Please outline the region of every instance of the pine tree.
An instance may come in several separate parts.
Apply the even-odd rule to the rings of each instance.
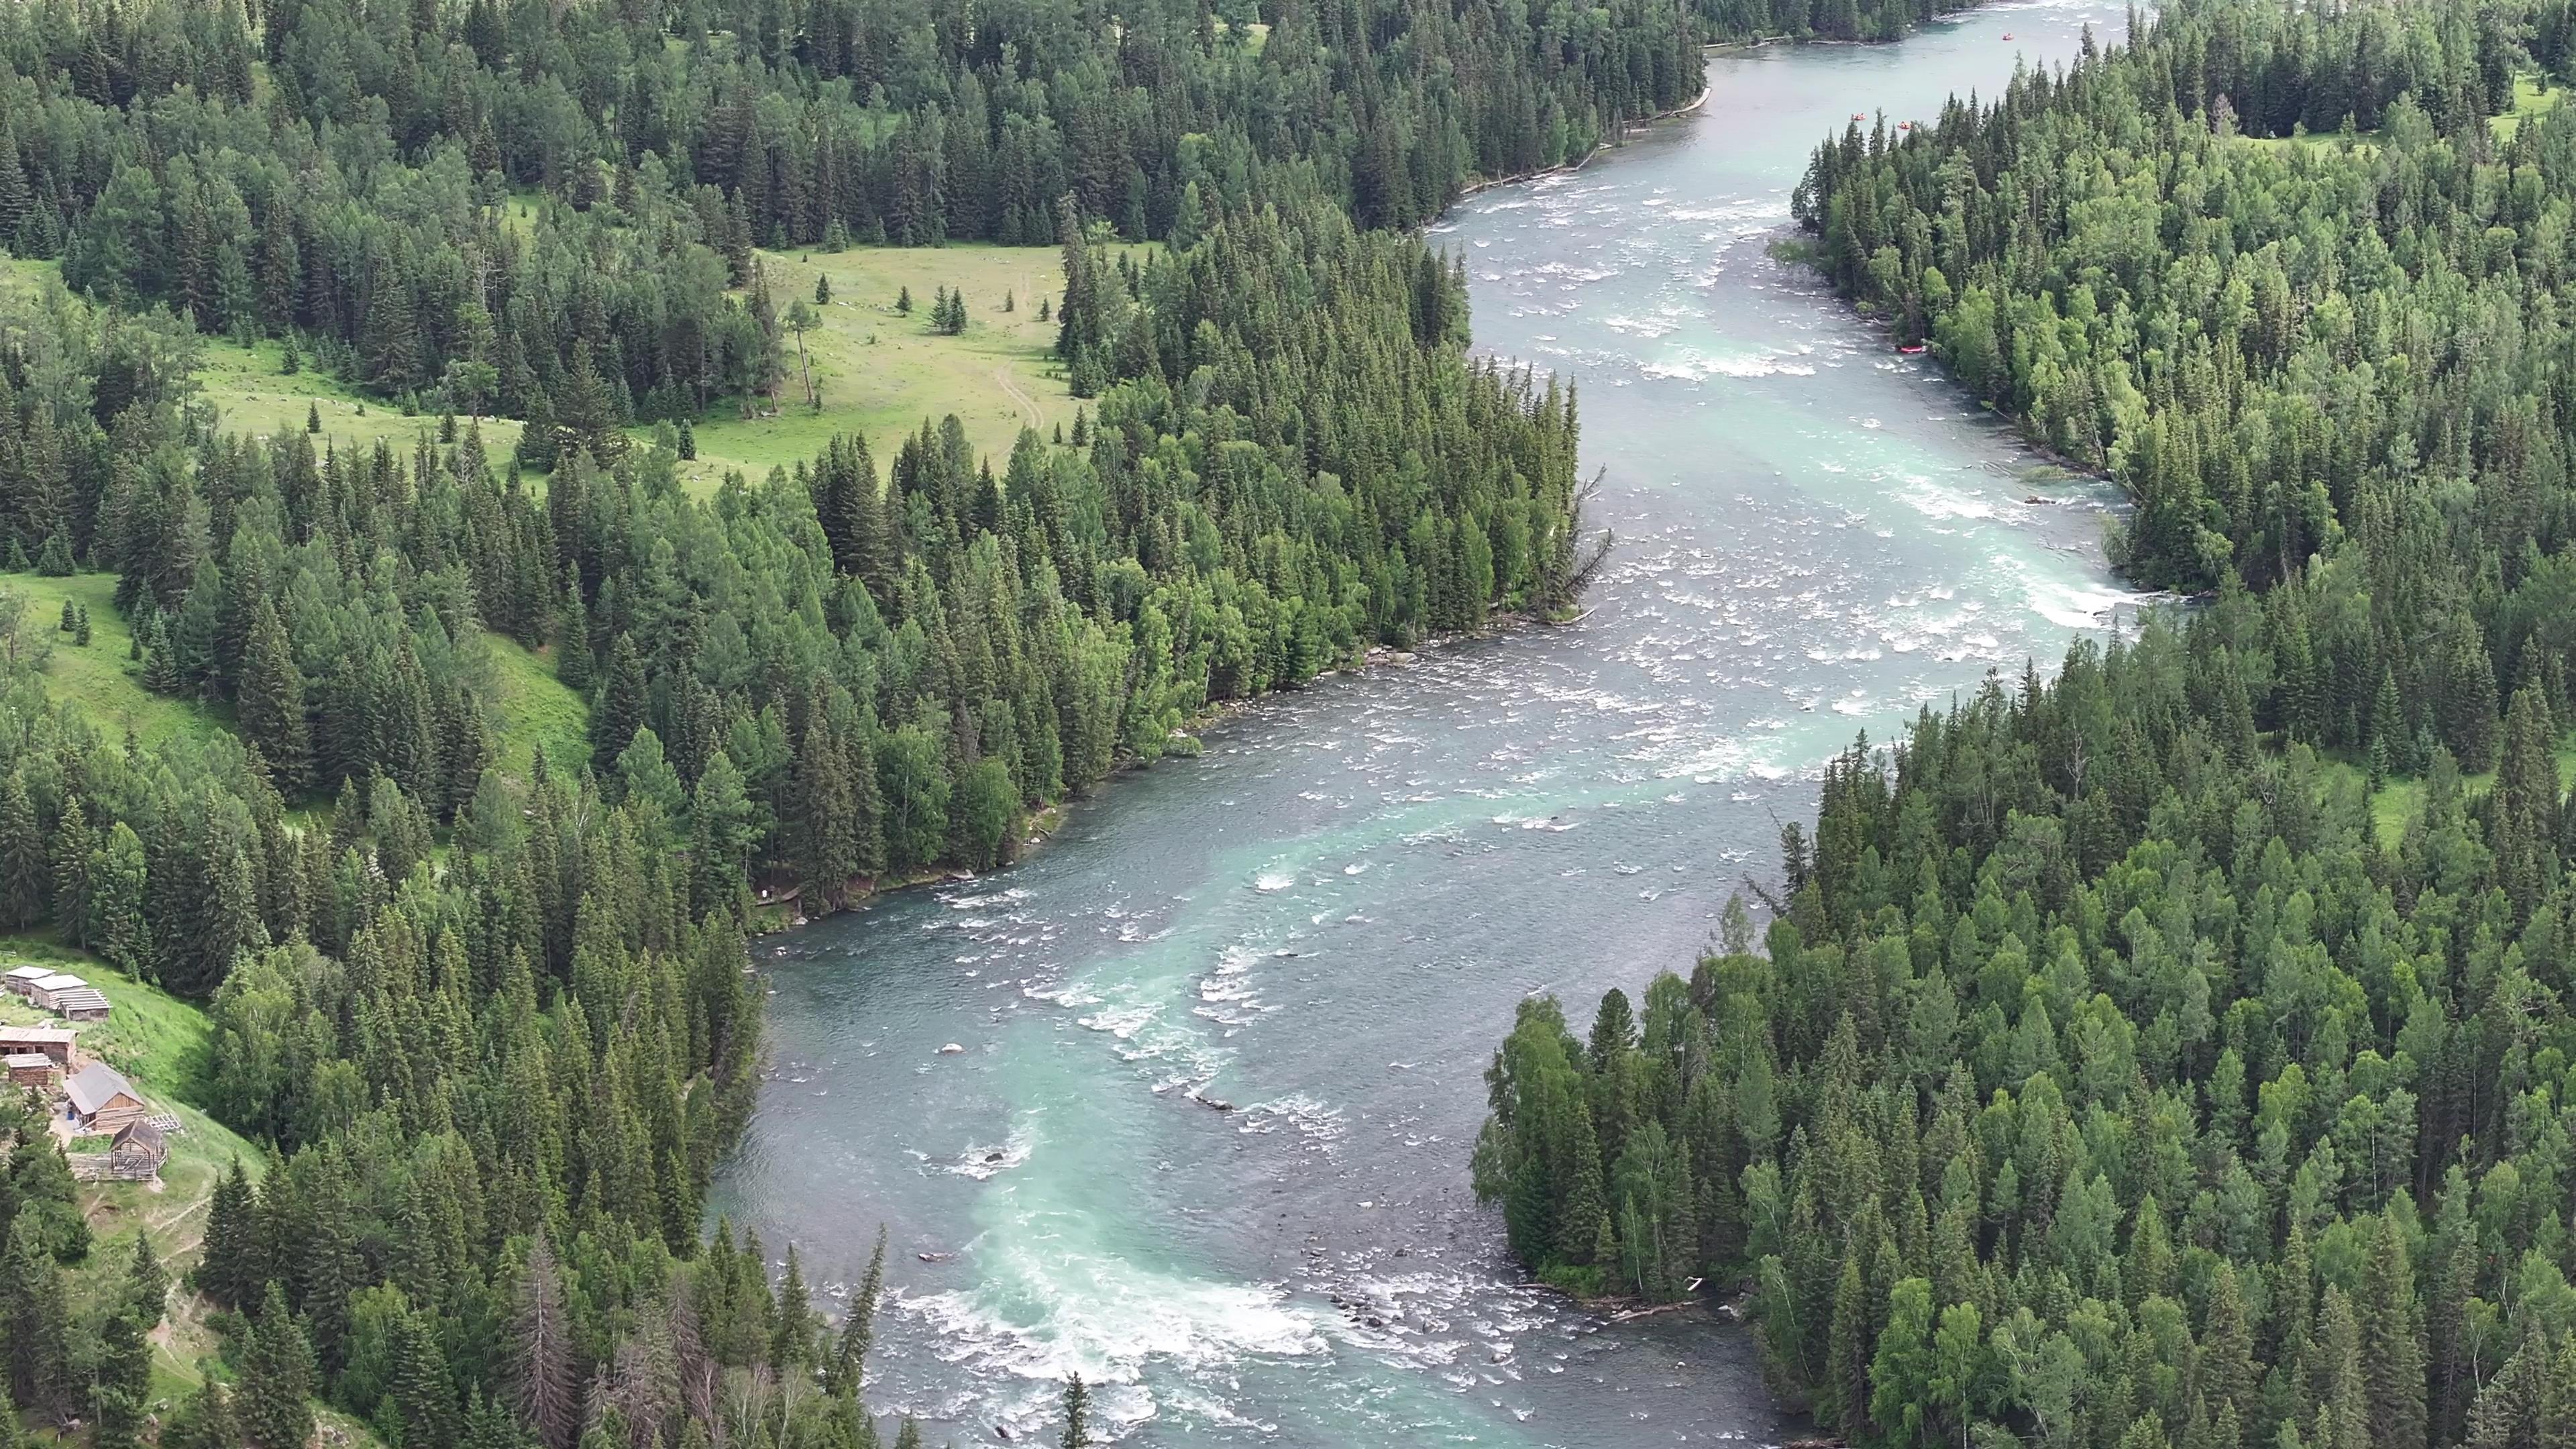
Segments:
[[[147,1413],[151,1357],[147,1334],[161,1320],[163,1283],[157,1262],[151,1257],[148,1233],[138,1235],[138,1248],[126,1301],[111,1311],[101,1331],[99,1360],[90,1387],[97,1422],[94,1442],[104,1449],[127,1449],[141,1442],[140,1434]]]
[[[155,611],[151,615],[143,633],[138,636],[144,663],[142,682],[145,688],[157,694],[172,696],[179,694],[185,685],[162,613]]]
[[[253,1303],[261,1291],[255,1197],[244,1166],[237,1157],[211,1191],[203,1255],[191,1278],[194,1287],[219,1306],[239,1311]]]
[[[87,822],[87,811],[78,795],[66,797],[60,817],[49,842],[53,911],[56,924],[67,943],[78,947],[87,944],[90,902],[89,863],[97,841]]]
[[[1067,1382],[1063,1396],[1063,1407],[1066,1423],[1061,1441],[1062,1449],[1084,1449],[1094,1443],[1089,1431],[1089,1394],[1081,1375],[1076,1372]]]
[[[292,656],[292,646],[274,607],[264,596],[256,602],[244,653],[242,677],[236,700],[237,714],[245,734],[266,760],[278,790],[291,799],[308,789],[312,772],[312,750],[301,674]]]
[[[2424,1449],[2427,1432],[2427,1387],[2420,1307],[2403,1231],[2392,1215],[2379,1216],[2365,1267],[2359,1312],[2367,1387],[2367,1420],[2373,1449]]]
[[[0,1263],[0,1286],[7,1290],[0,1302],[0,1343],[6,1346],[9,1397],[19,1406],[41,1408],[60,1404],[70,1384],[69,1312],[59,1264],[45,1247],[33,1214],[22,1211],[10,1230],[6,1263]]]
[[[272,1280],[267,1284],[264,1299],[238,1364],[240,1383],[239,1421],[258,1449],[302,1449],[312,1435],[314,1423],[310,1402],[315,1376],[314,1356],[303,1325],[289,1310],[281,1285]]]
[[[394,1372],[390,1395],[399,1409],[403,1444],[455,1444],[457,1411],[445,1356],[439,1346],[433,1323],[425,1312],[415,1311],[404,1314],[397,1327]]]
[[[52,872],[45,836],[28,795],[23,769],[12,771],[0,785],[0,915],[14,928],[22,929],[41,919],[48,910]]]
[[[541,1226],[531,1241],[525,1266],[522,1270],[509,1332],[508,1382],[510,1406],[544,1449],[567,1449],[579,1427],[580,1407],[574,1369],[572,1325],[564,1307],[558,1272],[549,1238]]]
[[[776,1314],[768,1348],[768,1361],[774,1371],[783,1377],[801,1375],[813,1366],[812,1308],[795,1247],[791,1244],[787,1251],[785,1268],[776,1300]]]
[[[646,681],[642,660],[630,635],[621,632],[612,644],[608,672],[590,721],[594,771],[605,777],[614,772],[617,759],[633,741],[636,731],[646,725]]]
[[[874,1318],[883,1292],[886,1232],[881,1224],[866,1273],[857,1292],[852,1296],[826,1377],[827,1385],[835,1392],[855,1399],[863,1388],[866,1360],[873,1343]]]

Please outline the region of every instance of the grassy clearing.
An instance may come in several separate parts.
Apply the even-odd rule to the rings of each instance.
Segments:
[[[222,716],[201,703],[155,695],[141,686],[141,665],[128,659],[132,637],[126,621],[112,605],[117,576],[101,572],[62,578],[20,573],[0,576],[0,588],[26,597],[29,620],[54,643],[44,671],[48,688],[56,697],[77,704],[108,739],[118,739],[129,725],[147,746],[177,737],[205,738],[226,726]],[[89,610],[93,638],[87,647],[76,646],[73,634],[54,632],[66,599]]]
[[[528,776],[536,747],[542,743],[552,766],[569,769],[589,756],[587,703],[557,679],[551,654],[534,652],[499,634],[485,635],[493,665],[494,703],[499,717],[502,772],[523,779]]]
[[[316,445],[369,448],[382,439],[406,450],[424,429],[436,429],[436,416],[404,416],[397,407],[348,388],[310,362],[290,376],[283,371],[284,342],[270,338],[246,347],[223,338],[200,335],[198,402],[214,407],[223,430],[265,437],[304,430],[315,413],[323,426]],[[29,297],[61,278],[58,261],[0,258],[0,293]],[[505,462],[515,447],[522,424],[487,416],[481,424],[487,452],[496,462]]]
[[[178,1117],[183,1129],[169,1139],[170,1150],[158,1183],[94,1183],[77,1189],[95,1238],[91,1257],[71,1274],[74,1301],[108,1293],[123,1281],[136,1235],[145,1233],[176,1276],[184,1274],[200,1257],[208,1205],[216,1184],[237,1159],[256,1174],[264,1161],[257,1148],[206,1115],[202,1108],[211,1060],[211,1024],[201,1010],[46,936],[0,938],[0,971],[35,960],[79,973],[108,996],[115,1010],[109,1021],[83,1028],[80,1046],[124,1072],[154,1107]],[[202,1382],[221,1343],[204,1318],[205,1304],[189,1293],[173,1293],[166,1322],[153,1336],[152,1395],[172,1403]],[[34,1008],[12,996],[0,1001],[0,1019],[21,1023],[44,1019]]]
[[[2547,77],[2536,72],[2516,77],[2512,110],[2492,118],[2489,123],[2498,142],[2511,142],[2526,119],[2536,119],[2555,109],[2567,99],[2568,88],[2564,86],[2551,87]]]
[[[1037,320],[1039,299],[1055,300],[1063,288],[1059,255],[1054,249],[960,245],[934,248],[864,248],[835,253],[762,253],[779,309],[800,298],[813,307],[816,280],[828,276],[832,301],[814,309],[821,322],[804,340],[823,405],[819,412],[801,404],[803,369],[792,336],[786,350],[787,375],[777,416],[744,420],[735,404],[720,404],[694,426],[698,457],[682,469],[693,490],[709,490],[732,468],[754,477],[815,455],[835,433],[865,435],[883,468],[902,434],[954,412],[978,453],[1000,463],[1025,425],[1047,433],[1072,421],[1076,405],[1053,358],[1054,324]],[[934,336],[929,317],[932,300],[942,286],[964,293],[970,320],[962,336]],[[908,287],[915,306],[908,316],[897,311],[897,298]]]
[[[2402,840],[2406,828],[2421,808],[2424,783],[2421,778],[2390,776],[2370,802],[2373,824],[2383,845],[2394,846]],[[2576,786],[2576,733],[2563,737],[2554,756],[2562,791]],[[2324,770],[2350,779],[2356,786],[2366,783],[2366,763],[2354,757],[2341,756],[2322,761]],[[2464,794],[2474,796],[2491,790],[2495,782],[2494,770],[2462,777]]]
[[[248,347],[208,337],[197,374],[201,400],[216,408],[223,430],[265,437],[304,431],[316,413],[323,429],[315,444],[341,448],[368,448],[382,440],[407,450],[424,431],[436,431],[436,416],[404,416],[397,407],[352,390],[309,364],[291,376],[283,372],[284,344],[268,339]],[[496,464],[505,463],[517,443],[522,423],[488,416],[479,422],[487,454]],[[460,434],[467,424],[459,418]]]
[[[2536,72],[2517,76],[2510,110],[2489,118],[2492,135],[2498,143],[2511,143],[2524,121],[2536,119],[2559,107],[2568,97],[2568,86],[2553,86],[2547,77]],[[2375,149],[2381,136],[2376,128],[2347,135],[2334,131],[2308,133],[2295,137],[2241,138],[2243,144],[2278,149],[2289,147]]]

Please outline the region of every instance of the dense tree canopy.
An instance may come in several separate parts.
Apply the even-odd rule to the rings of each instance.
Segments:
[[[1437,213],[1468,183],[1576,160],[1632,119],[1680,104],[1700,89],[1694,22],[1677,0],[1620,0],[1608,7],[1374,0],[1285,5],[1262,20],[1171,0],[1121,6],[1115,25],[1062,0],[960,7],[927,0],[690,3],[673,10],[521,0],[419,5],[270,0],[253,26],[235,5],[169,0],[133,8],[49,3],[0,16],[14,83],[0,93],[0,240],[24,257],[61,257],[69,284],[120,300],[163,299],[214,334],[298,336],[343,375],[389,396],[435,395],[573,429],[693,414],[775,388],[776,317],[728,290],[753,281],[754,247],[975,239],[1053,245],[1061,197],[1130,238],[1191,242],[1209,219],[1313,194],[1345,206],[1361,228],[1410,227]],[[551,465],[557,428],[534,430],[531,462]],[[530,189],[540,198],[520,220],[503,203]]]
[[[1474,1174],[1523,1260],[1569,1288],[1675,1298],[1699,1278],[1748,1286],[1773,1381],[1857,1445],[2081,1445],[2093,1449],[2551,1449],[2576,1420],[2576,1237],[2570,1215],[2576,818],[2556,756],[2568,714],[2564,400],[2575,377],[2562,320],[2576,121],[2562,113],[2490,127],[2526,57],[2560,63],[2566,15],[2427,4],[2334,8],[2191,0],[2061,74],[2026,74],[1994,103],[1954,102],[1937,129],[1850,131],[1821,151],[1797,199],[1828,274],[2055,450],[2109,468],[2137,497],[2120,560],[2143,579],[2209,591],[2203,605],[1936,712],[1924,712],[1893,751],[1857,745],[1827,768],[1814,830],[1790,826],[1764,940],[1740,911],[1694,972],[1605,997],[1583,1039],[1553,1000],[1530,1001],[1496,1060]],[[2382,828],[2377,790],[2406,774],[2402,833]]]
[[[220,725],[147,745],[47,693],[47,649],[87,643],[87,608],[38,617],[0,580],[0,914],[205,1006],[215,1034],[200,1103],[263,1148],[215,1193],[191,1286],[219,1309],[230,1371],[162,1421],[158,1442],[193,1449],[302,1446],[323,1399],[398,1446],[873,1449],[860,1392],[882,1264],[829,1336],[795,1260],[701,1222],[708,1179],[752,1098],[760,1030],[743,940],[760,893],[816,911],[925,870],[1008,860],[1032,810],[1175,747],[1207,705],[1301,683],[1367,649],[1567,607],[1599,556],[1580,536],[1575,399],[1552,382],[1469,360],[1463,274],[1409,231],[1474,181],[1554,166],[1698,90],[1697,19],[1675,0],[1583,6],[1369,0],[1249,7],[869,0],[684,5],[186,3],[29,5],[0,16],[0,245],[35,263],[0,302],[0,563],[11,573],[111,573],[144,688],[201,702]],[[1063,290],[1032,298],[1082,409],[1066,433],[978,458],[954,416],[899,437],[838,436],[804,462],[690,496],[676,469],[706,408],[774,402],[805,299],[773,296],[761,249],[971,238],[1059,247]],[[61,1157],[9,1118],[0,1352],[18,1406],[93,1419],[101,1445],[136,1441],[167,1275],[140,1258],[122,1291],[67,1307],[63,1264],[89,1251]],[[438,421],[406,444],[228,433],[194,383],[207,337],[263,337]],[[583,750],[512,745],[504,656],[541,658],[587,708]],[[479,420],[494,410],[528,420],[513,458],[489,456]],[[968,325],[952,293],[934,304],[942,331]]]

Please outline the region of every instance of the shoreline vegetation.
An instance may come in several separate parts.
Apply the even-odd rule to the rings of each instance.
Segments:
[[[2335,13],[2243,0],[2178,0],[2125,39],[1902,136],[1854,124],[1819,147],[1794,209],[1826,277],[2022,429],[2110,473],[2135,505],[2112,553],[2131,579],[2205,601],[1919,716],[1893,749],[1858,741],[1827,768],[1815,817],[1785,825],[1764,928],[1739,901],[1698,960],[1600,1000],[1584,1033],[1552,996],[1529,999],[1494,1059],[1473,1176],[1532,1275],[1571,1291],[1687,1301],[1695,1281],[1749,1281],[1766,1377],[1784,1401],[1858,1449],[2047,1443],[2142,1449],[2540,1449],[2576,1420],[2576,1249],[2563,1184],[2576,1102],[2576,803],[2567,776],[2576,530],[2570,530],[2567,220],[2576,210],[2576,119],[2554,101],[2576,55],[2564,4],[2505,5],[2471,17],[2427,0]]]
[[[1270,26],[1174,0],[1135,0],[1105,29],[1045,0],[1001,44],[934,0],[694,4],[147,5],[0,14],[0,247],[0,573],[0,704],[0,919],[203,1010],[208,1068],[182,1091],[260,1155],[211,1190],[201,1259],[181,1285],[144,1259],[74,1279],[75,1244],[49,1239],[51,1153],[11,1155],[0,1434],[79,1420],[90,1449],[303,1446],[321,1415],[354,1443],[560,1449],[596,1442],[918,1449],[920,1425],[877,1422],[862,1393],[883,1268],[827,1323],[795,1250],[705,1219],[709,1184],[756,1097],[762,1030],[747,937],[762,891],[822,910],[846,883],[993,866],[1055,802],[1164,750],[1205,704],[1293,685],[1369,650],[1482,631],[1507,612],[1568,613],[1596,559],[1577,532],[1576,409],[1561,389],[1469,356],[1462,279],[1413,233],[1474,167],[1514,173],[1573,158],[1624,117],[1674,110],[1706,83],[1688,6],[1616,3],[1574,32],[1493,0],[1380,0],[1367,15],[1288,6]],[[878,445],[826,425],[833,368],[865,370],[870,327],[992,397]],[[949,242],[1056,248],[1062,279],[1028,287],[991,253],[932,271]],[[172,1317],[206,1325],[195,1378],[155,1380],[150,1343]],[[1286,129],[1254,124],[1317,94],[1367,98],[1369,108]],[[1072,406],[1042,404],[1023,380],[1059,366]],[[83,700],[135,703],[124,739]],[[815,264],[884,244],[895,267]]]

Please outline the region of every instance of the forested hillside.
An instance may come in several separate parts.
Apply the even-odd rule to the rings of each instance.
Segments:
[[[776,319],[731,290],[753,282],[753,249],[977,238],[1045,246],[1059,241],[1059,199],[1130,238],[1192,242],[1214,219],[1276,200],[1315,195],[1345,207],[1360,227],[1409,227],[1435,214],[1468,182],[1576,160],[1628,120],[1680,104],[1701,86],[1693,23],[1677,0],[1625,0],[1597,10],[1389,0],[1286,7],[1271,25],[1169,0],[1122,6],[1115,24],[1063,0],[961,7],[915,0],[693,4],[670,15],[596,3],[347,4],[276,0],[257,9],[171,0],[128,8],[34,5],[0,15],[0,46],[18,80],[0,100],[0,237],[20,256],[61,258],[68,283],[115,299],[166,301],[211,334],[300,337],[322,363],[387,396],[434,394],[462,414],[492,406],[532,421],[528,460],[549,467],[564,433],[777,401]],[[515,188],[543,195],[521,226],[497,204]]]
[[[2576,822],[2561,758],[2568,630],[2569,226],[2576,195],[2576,119],[2561,109],[2490,126],[2531,67],[2564,61],[2564,8],[2391,4],[2336,10],[2251,0],[2186,0],[2114,48],[1906,134],[1854,127],[1821,150],[1797,202],[1832,279],[2055,450],[2108,468],[2137,498],[2120,558],[2139,579],[2210,592],[2205,603],[1919,718],[1893,750],[1857,746],[1828,769],[1814,830],[1790,827],[1764,939],[1740,913],[1695,970],[1605,998],[1583,1036],[1553,1000],[1529,1001],[1489,1075],[1493,1112],[1474,1169],[1523,1260],[1568,1288],[1674,1298],[1695,1278],[1747,1285],[1773,1382],[1854,1444],[2213,1449],[2558,1449],[2576,1424],[2576,1237],[2570,1215]],[[2394,836],[2378,828],[2375,791],[2402,774],[2415,805]]]
[[[1206,705],[1295,684],[1386,644],[1566,607],[1597,556],[1581,536],[1574,399],[1551,382],[1470,362],[1462,274],[1408,231],[1473,181],[1558,164],[1699,90],[1698,20],[1670,0],[1578,8],[1405,2],[1246,7],[882,3],[684,5],[36,4],[0,14],[0,241],[20,257],[0,309],[0,857],[0,921],[206,1004],[215,1040],[198,1102],[272,1155],[216,1193],[189,1285],[214,1309],[225,1361],[156,1434],[188,1449],[302,1446],[325,1400],[407,1449],[878,1443],[860,1393],[873,1287],[829,1330],[793,1261],[703,1224],[702,1194],[750,1099],[760,1036],[744,941],[758,899],[823,910],[887,880],[1008,859],[1034,810],[1161,752]],[[790,467],[683,488],[693,422],[816,406],[792,370],[812,316],[775,284],[782,252],[970,238],[1042,244],[1052,364],[1083,402],[1069,423],[980,457],[953,416],[889,437],[838,433]],[[138,1443],[157,1280],[68,1318],[38,1242],[9,1254],[0,1354],[13,1407],[103,1446]],[[331,375],[335,418],[235,434],[197,383],[214,346],[239,391],[251,360]],[[336,422],[371,399],[416,421],[345,441]],[[26,1201],[52,1200],[41,1152],[19,1152]],[[943,336],[963,326],[954,296],[921,297]],[[485,446],[492,415],[525,421],[506,451]]]
[[[1979,0],[1694,0],[1694,10],[1705,39],[1717,42],[1787,39],[1813,39],[1837,41],[1892,41],[1944,15],[1974,7]]]

